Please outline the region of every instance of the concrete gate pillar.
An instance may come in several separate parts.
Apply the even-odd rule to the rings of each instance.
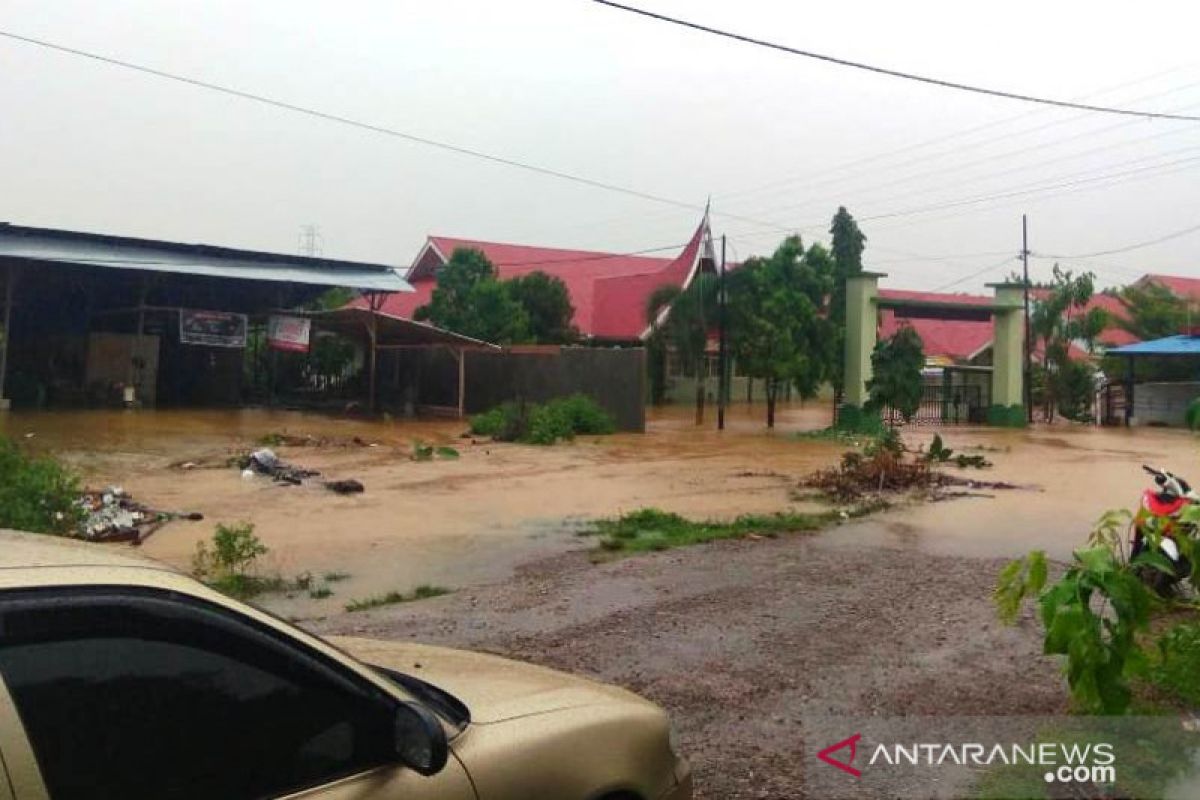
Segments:
[[[1001,283],[988,285],[995,291],[995,309],[993,313],[993,365],[991,406],[988,412],[988,424],[1020,428],[1027,424],[1027,412],[1024,405],[1024,360],[1025,330],[1023,310],[1024,287],[1020,284]]]
[[[875,301],[878,295],[878,281],[882,274],[865,272],[848,278],[846,288],[846,327],[844,380],[845,404],[862,410],[868,399],[867,384],[871,376],[871,358],[876,343],[878,322]]]

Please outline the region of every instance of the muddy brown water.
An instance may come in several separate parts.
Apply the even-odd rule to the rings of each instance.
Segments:
[[[36,449],[51,451],[79,468],[93,487],[116,482],[153,507],[202,512],[204,523],[171,522],[143,547],[147,554],[186,569],[198,541],[210,537],[215,523],[250,521],[271,550],[268,566],[285,574],[341,572],[352,575],[328,599],[270,598],[267,603],[295,617],[335,613],[350,599],[431,582],[457,588],[501,579],[529,560],[589,545],[575,533],[590,519],[652,506],[694,517],[722,518],[803,507],[792,496],[797,479],[813,470],[836,462],[844,447],[834,442],[795,439],[793,433],[828,425],[829,406],[818,403],[783,408],[776,431],[764,429],[762,406],[734,406],[725,432],[717,432],[712,408],[702,429],[694,427],[691,408],[652,409],[646,434],[581,438],[573,443],[544,448],[477,441],[460,436],[466,426],[458,420],[370,420],[269,409],[16,412],[0,416],[0,430]],[[1104,429],[1057,425],[1025,431],[954,427],[941,431],[949,447],[983,453],[996,464],[980,476],[1023,485],[1021,490],[897,510],[823,534],[832,547],[896,546],[939,555],[1012,556],[1037,546],[1066,559],[1104,508],[1133,504],[1146,481],[1138,466],[1148,461],[1200,479],[1195,442],[1185,431]],[[340,498],[316,484],[286,488],[221,465],[230,454],[244,450],[264,435],[277,432],[325,439],[325,446],[275,448],[285,460],[321,471],[326,478],[356,478],[366,485],[365,494]],[[455,445],[460,459],[416,463],[409,458],[412,440]],[[923,445],[933,432],[917,429],[904,433],[909,442]],[[201,465],[187,471],[174,466],[189,460]]]

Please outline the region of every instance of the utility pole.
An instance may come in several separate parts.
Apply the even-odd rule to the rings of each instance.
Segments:
[[[725,424],[727,373],[726,297],[726,237],[723,233],[722,240],[718,293],[718,332],[719,342],[718,365],[718,430],[724,430]]]
[[[1028,241],[1027,214],[1022,214],[1022,246],[1023,276],[1024,322],[1025,331],[1024,342],[1024,356],[1023,373],[1024,395],[1028,422],[1033,423],[1032,386],[1031,382],[1032,334],[1030,323],[1030,282],[1028,260],[1029,256]]]

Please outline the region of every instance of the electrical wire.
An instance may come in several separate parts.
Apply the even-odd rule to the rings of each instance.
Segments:
[[[915,191],[926,193],[992,179],[1077,159],[1100,152],[1128,147],[1164,138],[1195,132],[1188,128],[1177,128],[1142,137],[1120,140],[1034,162],[1024,163],[1001,170],[927,186]],[[860,190],[855,190],[854,195],[864,190],[869,192],[894,186],[906,186],[915,180],[946,173],[954,174],[968,168],[1058,146],[1078,139],[1086,138],[1137,123],[1125,121],[1096,131],[1085,131],[1045,142],[976,158],[968,161],[927,170],[911,175],[871,184]],[[812,207],[826,201],[816,199],[767,208],[755,213],[777,214]],[[912,195],[912,190],[885,196],[875,202],[886,202]],[[898,166],[903,166],[923,159],[918,159]],[[1185,108],[1195,108],[1198,104],[1191,104]],[[845,192],[844,186],[839,186],[838,191]],[[820,185],[829,181],[820,181],[813,185]],[[811,191],[812,185],[805,189]]]
[[[1106,250],[1088,253],[1067,255],[1047,254],[1039,254],[1042,258],[1055,259],[1085,259],[1100,256],[1104,256],[1123,253],[1151,246],[1178,238],[1200,231],[1200,225],[1195,225],[1181,230],[1166,234],[1154,239],[1127,246]]]
[[[564,258],[513,262],[497,262],[493,265],[499,267],[531,266],[564,263],[574,263],[607,260],[617,258],[634,257],[658,252],[679,250],[686,246],[686,243],[642,249],[635,251],[619,253],[596,253],[583,257]]]
[[[982,87],[881,67],[838,57],[804,50],[708,26],[607,0],[593,0],[595,3],[655,20],[770,49],[837,65],[946,88],[1012,100],[1091,112],[1112,114],[1150,119],[1158,119],[1200,122],[1200,117],[1102,106],[1059,100]]]
[[[795,174],[755,186],[716,195],[719,200],[726,202],[732,198],[781,190],[784,186],[804,180],[806,189],[812,187],[814,177],[823,183],[841,179],[840,173],[944,142],[969,136],[1052,110],[1040,107],[1022,113],[951,132],[894,149],[862,157],[811,172]],[[974,148],[1000,141],[1007,141],[1090,117],[1086,112],[1057,119],[1026,129],[991,137],[964,146]],[[1136,80],[1092,92],[1081,97],[1100,96],[1124,88],[1146,82],[1185,69],[1181,67],[1162,71]],[[953,154],[962,149],[962,145],[950,149],[926,153],[889,166],[888,171]],[[1134,101],[1161,98],[1193,88],[1196,84],[1190,83],[1164,91],[1137,96]],[[1096,133],[1138,123],[1136,119],[1102,129]],[[1189,106],[1171,111],[1190,110]]]
[[[989,265],[967,275],[937,287],[931,290],[933,292],[941,292],[993,271],[1014,261],[1018,260],[1019,256],[1008,256],[1000,262]]]
[[[591,187],[622,194],[662,204],[702,211],[704,206],[686,202],[502,156],[413,134],[384,126],[366,122],[304,106],[111,57],[7,31],[0,29],[0,37],[138,72],[144,74],[285,110],[438,149]]]

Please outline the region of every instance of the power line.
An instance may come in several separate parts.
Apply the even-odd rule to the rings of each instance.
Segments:
[[[1103,151],[1123,148],[1184,133],[1195,133],[1191,128],[1176,128],[1146,136],[1109,142],[1094,147],[971,177],[939,183],[917,189],[921,194],[991,179],[1076,159]],[[917,180],[939,174],[960,172],[972,167],[1062,145],[1069,142],[1136,124],[1129,120],[1094,131],[1085,131],[1047,142],[983,156],[957,164],[945,165],[911,175],[868,185],[865,189],[867,193],[894,186],[906,186]],[[811,207],[825,201],[815,199],[762,209],[761,213],[775,214]],[[887,195],[875,202],[887,202],[894,199],[911,196],[912,190],[903,193]],[[889,168],[895,169],[929,159],[923,157]],[[825,179],[806,187],[806,191],[831,181]],[[861,189],[852,193],[857,195],[865,190]],[[1197,104],[1191,104],[1185,108],[1195,108]],[[934,152],[933,156],[945,155]]]
[[[1079,186],[1179,165],[1189,164],[1200,161],[1200,156],[1193,156],[1157,164],[1152,164],[1133,169],[1096,175],[1058,183],[978,196],[912,208],[906,210],[861,217],[859,221],[868,221],[906,216],[994,200],[1023,196],[1049,190]],[[1177,152],[1192,152],[1198,148],[1183,148]],[[1139,159],[1126,164],[1137,163],[1145,159]]]
[[[981,87],[867,64],[829,55],[804,50],[708,26],[607,0],[592,0],[599,4],[656,20],[734,40],[837,65],[952,89],[1012,100],[1086,111],[1144,118],[1200,122],[1200,117],[1102,106],[1052,99]]]
[[[882,225],[873,229],[884,231],[926,225],[964,216],[993,213],[1014,205],[1013,197],[1037,195],[1036,202],[1078,193],[1110,188],[1120,184],[1170,176],[1196,168],[1197,157],[1178,161],[1148,166],[1119,173],[1103,174],[1086,179],[1054,185],[1041,186],[1018,192],[1009,192],[975,200],[1001,201],[995,204],[929,216],[916,220]],[[1169,168],[1183,162],[1184,166]],[[897,216],[906,216],[911,212],[906,212]],[[1015,200],[1018,205],[1023,200]]]
[[[496,267],[530,266],[561,263],[573,263],[595,261],[638,256],[653,253],[671,250],[678,250],[686,246],[686,243],[663,246],[622,253],[597,253],[582,257],[550,259],[529,261],[507,262],[495,262]]]
[[[1046,254],[1036,254],[1044,258],[1055,259],[1085,259],[1100,256],[1104,256],[1123,253],[1151,246],[1178,238],[1200,231],[1200,225],[1196,225],[1170,233],[1154,239],[1123,247],[1096,252],[1068,255]]]
[[[828,183],[837,173],[954,139],[967,137],[985,130],[1006,125],[1050,110],[1046,108],[1037,108],[1009,117],[954,131],[894,149],[859,158],[812,172],[796,174],[760,185],[717,195],[721,201],[750,194],[760,194],[795,182],[806,181],[805,188],[811,188],[813,178],[830,175],[819,182]],[[1088,114],[1082,113],[1040,124],[1035,127],[970,143],[965,146],[975,148],[998,141],[1005,141],[1086,118]],[[1184,68],[1174,68],[1121,84],[1092,92],[1081,97],[1100,96],[1130,86],[1146,82],[1179,71]],[[891,170],[952,154],[962,148],[956,147],[950,150],[941,150],[915,157],[887,168]],[[1193,88],[1195,83],[1175,87],[1166,91],[1137,96],[1134,100],[1156,99]],[[1136,119],[1105,128],[1101,132],[1136,123]]]
[[[1017,256],[1008,256],[1001,261],[982,268],[970,274],[947,283],[933,289],[932,292],[941,292],[966,282],[972,279],[988,273],[1014,261],[1017,260]]]
[[[296,104],[111,57],[70,47],[0,29],[1,37],[84,58],[168,80],[328,121],[333,122],[486,161],[662,204],[702,211],[704,206],[686,202],[570,173],[429,138]]]

